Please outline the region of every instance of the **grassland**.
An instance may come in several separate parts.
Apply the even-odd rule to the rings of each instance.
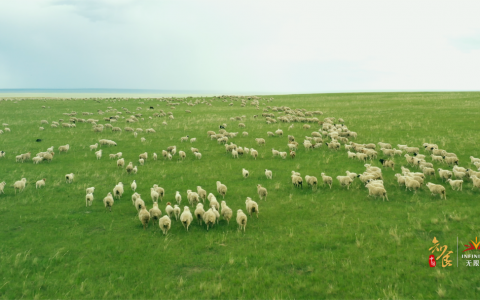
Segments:
[[[384,169],[384,176],[390,202],[367,198],[368,192],[357,180],[349,190],[342,189],[336,180],[332,188],[321,187],[316,191],[307,188],[297,189],[291,185],[289,175],[292,170],[319,177],[322,171],[331,176],[343,175],[346,170],[360,173],[364,171],[363,162],[348,160],[344,149],[334,153],[325,148],[307,152],[302,147],[294,160],[273,158],[270,151],[272,147],[286,151],[287,136],[267,138],[266,132],[281,129],[301,141],[315,129],[303,130],[300,123],[288,132],[288,124],[266,124],[263,118],[254,119],[253,115],[262,113],[252,106],[214,100],[212,106],[199,105],[192,107],[183,104],[173,110],[163,102],[131,99],[127,101],[94,100],[0,101],[0,123],[8,123],[12,132],[0,135],[0,149],[7,153],[5,158],[0,158],[0,181],[6,181],[5,195],[0,195],[0,299],[96,298],[101,299],[159,298],[164,299],[311,299],[404,298],[427,299],[478,299],[480,292],[478,277],[480,267],[466,267],[462,258],[457,269],[457,236],[461,256],[464,244],[480,235],[480,191],[471,189],[472,182],[465,182],[462,193],[447,187],[447,201],[432,196],[426,187],[415,194],[397,186],[394,175],[405,162],[403,157],[396,157],[397,170]],[[461,166],[470,167],[469,155],[480,156],[477,120],[480,109],[480,93],[385,93],[294,95],[277,96],[268,105],[324,111],[323,117],[342,117],[349,129],[358,133],[357,143],[380,142],[418,146],[428,141],[458,155]],[[138,184],[138,191],[151,209],[150,188],[155,183],[165,188],[167,196],[160,205],[163,213],[167,201],[174,202],[175,191],[180,191],[186,204],[186,190],[201,186],[216,195],[215,183],[218,179],[228,186],[227,203],[234,211],[244,208],[247,195],[260,204],[260,218],[249,218],[245,234],[238,232],[235,220],[228,225],[223,220],[210,231],[194,223],[188,233],[180,223],[174,221],[168,236],[164,237],[156,224],[144,231],[130,200],[132,192],[128,186],[134,178]],[[56,121],[68,118],[61,113],[106,111],[109,106],[116,108],[126,107],[133,111],[140,106],[145,119],[133,126],[156,129],[156,134],[141,134],[135,139],[131,133],[93,133],[90,124],[79,123],[76,128],[49,128],[39,132],[40,120]],[[189,150],[191,144],[180,144],[179,138],[186,135],[197,138],[196,146],[204,156],[197,161],[188,151],[186,161],[148,160],[136,175],[128,175],[107,158],[109,153],[123,152],[126,162],[132,161],[137,164],[139,153],[160,153],[169,146],[176,145],[178,150]],[[229,131],[242,131],[230,117],[246,115],[245,125],[250,136],[233,138],[235,144],[259,150],[260,156],[256,161],[250,155],[236,160],[225,154],[224,147],[207,138],[206,132],[225,122]],[[50,164],[15,163],[15,155],[28,152],[34,153],[69,143],[71,149],[66,155],[57,153]],[[452,251],[453,266],[430,268],[427,263],[434,236]],[[106,213],[101,200],[119,180],[126,184],[126,192],[121,200],[115,202],[112,213]],[[117,142],[117,147],[104,147],[103,158],[98,161],[88,147],[103,137]],[[162,126],[163,118],[147,119],[160,109],[174,112],[175,119]],[[96,186],[93,207],[85,207],[85,187]],[[14,195],[13,182],[27,177],[28,185],[24,192]],[[260,201],[256,192],[258,182],[269,191],[268,201]],[[36,191],[34,182],[47,177],[47,187]],[[72,172],[76,175],[74,184],[65,184],[64,175]],[[265,148],[255,146],[255,137],[264,137],[267,141]],[[266,167],[274,172],[273,180],[267,180],[263,174]],[[242,179],[241,168],[250,170],[250,178]],[[147,139],[146,143],[139,142],[142,135]],[[128,126],[121,121],[118,126]]]

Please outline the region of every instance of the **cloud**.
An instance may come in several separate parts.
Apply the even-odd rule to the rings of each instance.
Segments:
[[[117,88],[287,93],[365,90],[480,90],[477,78],[480,65],[479,23],[476,14],[480,8],[478,1],[408,1],[396,2],[374,1],[158,1],[97,0],[92,1],[39,0],[35,1],[0,1],[0,88]]]

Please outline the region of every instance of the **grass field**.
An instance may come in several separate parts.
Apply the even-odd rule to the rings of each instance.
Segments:
[[[461,192],[454,191],[446,184],[447,201],[432,196],[425,186],[415,194],[399,187],[394,176],[406,162],[404,156],[395,158],[396,168],[383,171],[389,202],[367,197],[368,191],[357,178],[349,190],[340,187],[335,179],[332,189],[320,186],[318,190],[293,188],[289,178],[292,170],[321,179],[322,172],[334,177],[347,171],[362,173],[365,169],[362,162],[348,159],[345,150],[331,151],[324,147],[307,152],[301,145],[295,159],[272,158],[271,148],[287,151],[287,134],[294,135],[300,143],[319,127],[313,124],[311,130],[303,130],[301,122],[288,132],[289,123],[266,124],[264,118],[253,119],[267,106],[285,106],[324,111],[320,119],[327,117],[343,118],[349,129],[358,133],[357,143],[385,142],[420,147],[424,142],[435,143],[441,148],[458,155],[461,166],[471,168],[469,156],[480,157],[477,119],[480,109],[480,93],[381,93],[294,95],[274,96],[273,102],[260,101],[260,111],[249,105],[240,108],[240,101],[226,102],[214,99],[211,106],[181,104],[173,111],[167,103],[154,100],[48,100],[0,101],[0,123],[8,123],[11,131],[0,135],[0,149],[7,153],[0,161],[0,182],[6,181],[5,194],[0,195],[0,299],[96,298],[228,299],[356,299],[360,298],[475,299],[480,298],[479,267],[467,267],[461,256],[466,244],[480,234],[480,192],[467,179]],[[245,234],[238,231],[234,218],[229,225],[223,220],[210,231],[194,222],[187,233],[179,221],[172,221],[172,227],[167,236],[153,223],[144,231],[132,204],[130,184],[134,178],[138,183],[138,191],[151,209],[150,189],[154,183],[166,189],[166,196],[159,206],[164,214],[166,201],[174,203],[175,191],[180,191],[186,205],[186,190],[200,186],[217,195],[215,181],[220,180],[229,187],[225,200],[236,216],[237,209],[245,209],[245,198],[250,197],[259,204],[260,218],[249,218]],[[56,121],[70,118],[61,114],[76,111],[79,118],[96,118],[105,123],[96,110],[106,110],[110,106],[123,112],[122,107],[142,113],[146,120],[133,124],[133,128],[155,128],[156,134],[113,133],[107,129],[102,133],[94,133],[89,123],[78,123],[76,128],[51,128],[49,124],[39,132],[40,120]],[[233,159],[222,146],[207,138],[207,130],[217,131],[221,123],[228,123],[227,131],[240,132],[232,141],[237,145],[257,149],[260,154],[256,161],[250,156]],[[149,158],[136,175],[129,175],[108,158],[108,154],[122,151],[125,161],[138,165],[138,154],[145,152],[159,154],[158,162]],[[452,266],[429,268],[428,259],[434,236],[451,251]],[[15,163],[15,155],[31,151],[33,155],[55,145],[55,156],[51,163]],[[112,213],[105,212],[102,200],[120,180],[125,184],[125,195],[113,205]],[[103,147],[103,158],[98,161],[88,147],[102,138],[116,140],[118,147]],[[173,145],[187,152],[186,161],[178,161],[178,153],[171,162],[161,157],[161,150]],[[91,207],[85,207],[85,187],[95,186],[95,200]],[[29,181],[23,193],[14,194],[13,183],[23,177]],[[175,119],[147,118],[161,109],[174,112]],[[260,201],[256,191],[257,183],[269,189],[267,201]],[[245,115],[245,130],[229,117]],[[34,182],[42,178],[48,179],[45,188],[36,191]],[[197,137],[196,144],[180,143],[180,136]],[[266,131],[284,130],[284,137],[267,137]],[[189,149],[196,146],[204,157],[196,161]],[[65,184],[66,173],[75,173],[75,183]],[[57,147],[69,143],[69,153],[58,153]],[[256,137],[266,138],[265,148],[255,145]],[[273,170],[273,179],[268,181],[263,173],[266,168]],[[242,178],[242,167],[250,171],[250,178]],[[459,240],[460,262],[457,268],[457,236]],[[122,119],[113,126],[129,126]],[[82,116],[81,112],[94,112],[94,116]],[[435,168],[451,168],[436,162]],[[249,137],[241,137],[242,130],[249,132]],[[442,183],[438,177],[427,181]],[[381,167],[377,159],[371,164]],[[140,143],[140,136],[148,140]],[[480,254],[479,250],[467,252]]]

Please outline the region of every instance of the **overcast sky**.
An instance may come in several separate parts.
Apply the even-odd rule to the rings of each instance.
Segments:
[[[412,90],[480,90],[480,1],[362,1],[319,1],[244,0],[232,1],[91,0],[0,0],[0,89],[15,88],[109,88],[249,92],[293,93],[343,91]]]

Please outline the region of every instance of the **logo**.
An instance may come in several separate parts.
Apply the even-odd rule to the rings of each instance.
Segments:
[[[432,255],[429,256],[429,261],[430,267],[434,267],[436,266],[436,262],[440,259],[442,259],[442,267],[452,266],[452,260],[450,260],[450,254],[454,253],[452,252],[454,251],[448,251],[447,253],[448,246],[446,245],[440,246],[440,243],[435,236],[432,242],[435,245],[428,249],[431,251]],[[433,255],[436,252],[441,252],[441,254],[436,257]],[[432,261],[432,257],[436,259]]]
[[[474,243],[472,239],[469,244],[470,245],[463,245],[468,248],[464,250],[463,251],[463,252],[471,250],[479,250],[480,244],[477,239],[479,238],[477,237],[476,236],[475,241]]]
[[[435,257],[433,254],[429,256],[429,263],[430,267],[435,267],[436,265]]]

